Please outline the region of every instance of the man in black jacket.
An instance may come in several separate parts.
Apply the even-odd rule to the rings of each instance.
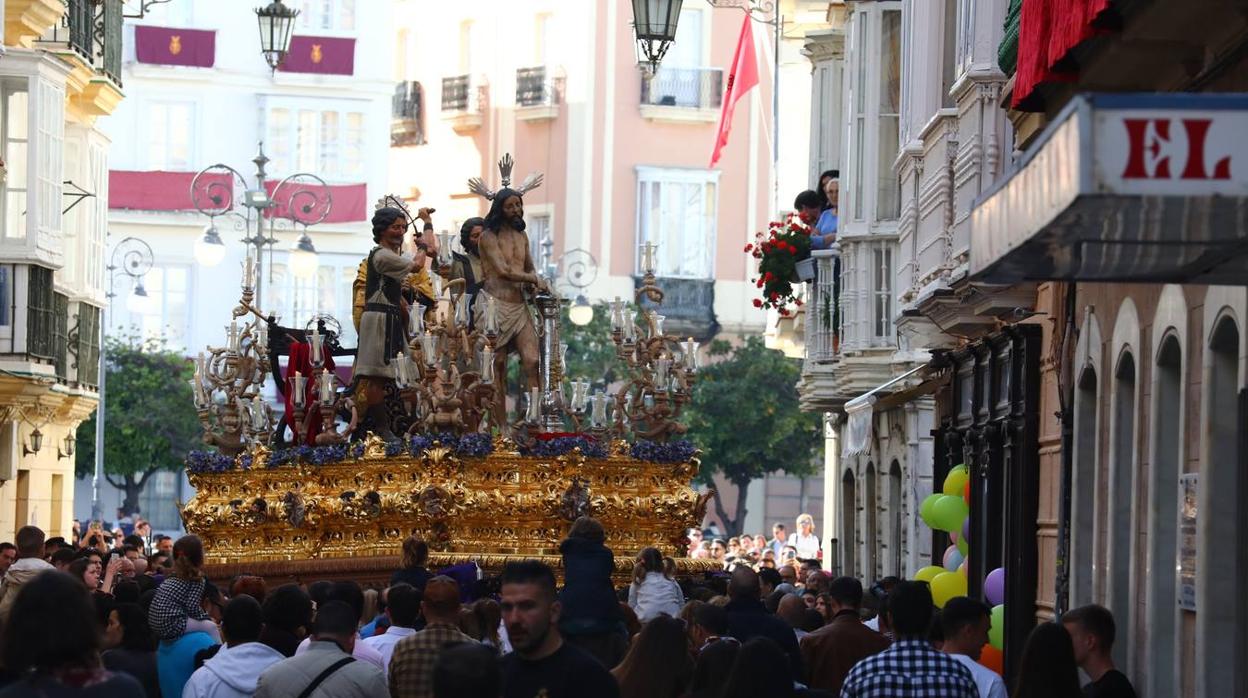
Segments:
[[[796,636],[791,627],[781,619],[767,612],[760,598],[760,585],[757,573],[747,567],[738,567],[732,573],[728,590],[730,601],[725,607],[728,617],[728,634],[743,643],[755,637],[766,637],[775,642],[789,657],[791,675],[795,681],[802,681],[802,660]]]

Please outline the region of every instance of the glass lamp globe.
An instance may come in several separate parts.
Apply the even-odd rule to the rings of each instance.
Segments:
[[[578,295],[573,304],[569,310],[569,318],[572,323],[578,326],[584,326],[589,324],[593,320],[594,312],[592,305],[590,305],[584,295]]]
[[[290,259],[291,271],[296,277],[305,279],[314,276],[319,265],[317,253],[310,238],[305,231],[291,248]]]
[[[226,254],[226,248],[215,226],[210,225],[205,227],[202,237],[194,243],[194,255],[198,264],[205,267],[214,267],[222,262]]]
[[[146,291],[141,281],[138,281],[132,293],[126,298],[126,308],[131,314],[140,315],[148,313],[153,305],[153,301]]]

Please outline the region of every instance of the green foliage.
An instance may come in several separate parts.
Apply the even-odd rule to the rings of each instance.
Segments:
[[[571,323],[568,314],[569,306],[565,305],[561,310],[561,342],[568,344],[566,380],[581,379],[590,381],[593,390],[603,389],[618,378],[620,366],[611,336],[609,304],[600,302],[594,304],[593,321],[582,327]],[[518,359],[513,358],[508,365],[508,384],[510,394],[517,394],[522,383]]]
[[[127,492],[127,505],[137,504],[138,494],[154,472],[181,469],[187,453],[198,440],[200,430],[189,383],[193,375],[193,366],[183,355],[169,350],[163,338],[141,340],[133,336],[106,338],[106,374],[104,388],[104,474],[111,484]],[[94,472],[96,415],[81,424],[77,432],[76,473],[80,478]]]
[[[765,347],[761,337],[751,337],[735,348],[722,340],[713,341],[708,350],[711,360],[699,373],[688,412],[689,436],[703,451],[699,481],[709,484],[713,475],[719,472],[738,488],[737,516],[728,518],[716,492],[716,506],[726,526],[733,529],[740,525],[745,512],[745,493],[751,480],[779,471],[798,476],[815,474],[819,469],[817,457],[823,441],[819,414],[799,410],[797,386],[800,376],[800,362]]]

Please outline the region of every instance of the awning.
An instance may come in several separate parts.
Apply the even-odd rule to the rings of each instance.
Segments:
[[[872,420],[875,406],[881,397],[888,394],[889,390],[906,379],[928,368],[928,364],[915,368],[865,393],[846,402],[844,408],[847,415],[846,433],[844,441],[843,454],[848,456],[864,453],[870,451]]]
[[[1006,179],[978,200],[972,214],[970,271],[973,281],[1008,284],[1029,280],[1127,281],[1168,283],[1243,284],[1248,277],[1248,137],[1248,94],[1096,94],[1073,98]]]

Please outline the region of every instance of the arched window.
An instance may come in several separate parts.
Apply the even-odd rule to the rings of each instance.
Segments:
[[[842,504],[841,508],[842,518],[841,535],[842,573],[847,576],[855,576],[856,572],[855,560],[857,549],[856,522],[856,488],[855,477],[852,469],[847,469],[844,474],[842,485]]]
[[[866,540],[863,579],[870,584],[877,576],[877,555],[880,543],[878,535],[878,509],[876,480],[876,473],[873,463],[869,462],[865,473],[864,502],[866,531],[865,536]]]
[[[904,578],[902,546],[903,532],[902,500],[903,500],[901,467],[895,458],[890,465],[888,476],[888,491],[889,505],[888,512],[890,523],[890,538],[889,543],[891,567],[886,573]]]
[[[1108,491],[1108,564],[1105,576],[1108,606],[1115,618],[1118,630],[1116,636],[1122,640],[1114,643],[1113,654],[1118,666],[1128,667],[1129,647],[1133,639],[1130,625],[1131,611],[1132,549],[1135,538],[1132,526],[1132,503],[1134,499],[1135,446],[1136,430],[1136,363],[1130,350],[1121,353],[1115,370],[1112,408],[1110,481]]]
[[[1198,485],[1196,585],[1196,620],[1197,696],[1241,695],[1248,651],[1242,632],[1248,616],[1242,585],[1244,564],[1241,560],[1245,539],[1241,522],[1244,506],[1239,493],[1244,486],[1239,440],[1244,418],[1239,409],[1241,336],[1232,317],[1224,316],[1217,321],[1211,334],[1206,361],[1204,414],[1205,446]]]
[[[1177,643],[1176,566],[1177,562],[1178,492],[1183,428],[1182,349],[1175,335],[1171,332],[1161,342],[1157,350],[1152,401],[1151,448],[1148,516],[1149,520],[1149,594],[1147,603],[1149,659],[1143,668],[1152,687],[1148,694],[1158,696],[1179,694],[1173,669]]]
[[[1097,372],[1089,366],[1079,373],[1074,398],[1074,455],[1069,529],[1070,533],[1070,564],[1069,609],[1093,602],[1093,563],[1098,442],[1098,403],[1099,397]]]

